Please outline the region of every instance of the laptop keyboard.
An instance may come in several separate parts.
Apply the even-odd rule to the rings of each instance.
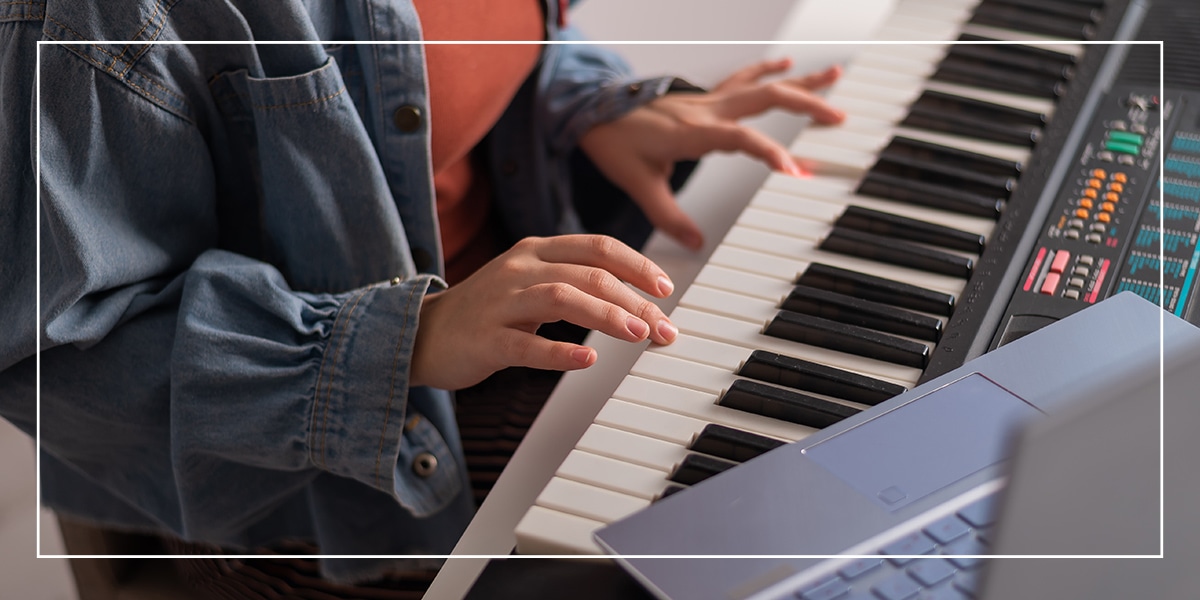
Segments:
[[[997,495],[993,494],[981,498],[957,511],[877,549],[880,556],[860,558],[842,566],[836,573],[796,591],[790,598],[801,600],[968,600],[975,597],[984,559],[966,556],[987,554],[990,546],[989,535],[994,516],[993,504]]]

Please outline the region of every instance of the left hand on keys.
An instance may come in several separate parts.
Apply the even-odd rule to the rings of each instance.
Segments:
[[[761,62],[739,70],[707,93],[673,93],[654,100],[614,121],[597,125],[581,137],[580,146],[603,173],[636,202],[652,224],[688,248],[698,250],[703,244],[703,235],[695,222],[678,207],[668,182],[676,161],[698,158],[713,150],[742,152],[762,161],[774,170],[799,176],[802,170],[783,146],[763,133],[739,124],[737,120],[776,108],[811,115],[817,123],[839,124],[846,116],[812,92],[830,86],[842,74],[838,66],[811,75],[763,82],[764,77],[784,72],[792,66],[789,58]]]

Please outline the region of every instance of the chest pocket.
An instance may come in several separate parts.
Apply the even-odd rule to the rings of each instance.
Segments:
[[[273,263],[297,289],[335,292],[413,272],[402,228],[377,155],[336,60],[328,55],[317,68],[282,77],[254,77],[245,69],[222,73],[211,80],[209,86],[222,122],[215,135],[213,158],[219,176],[218,205],[222,247]],[[283,72],[295,71],[293,64]]]

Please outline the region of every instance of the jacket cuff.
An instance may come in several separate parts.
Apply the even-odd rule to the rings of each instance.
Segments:
[[[457,432],[444,432],[410,406],[409,374],[420,309],[425,293],[445,287],[442,281],[434,276],[421,276],[369,286],[348,296],[336,316],[326,348],[316,384],[309,439],[310,455],[318,468],[357,480],[396,497],[397,501],[418,516],[431,515],[454,499],[463,489],[463,478],[456,455],[446,438],[457,440]],[[423,393],[438,393],[424,388]]]

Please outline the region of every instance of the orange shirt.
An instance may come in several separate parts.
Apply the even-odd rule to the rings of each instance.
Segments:
[[[501,250],[491,224],[492,191],[484,167],[473,158],[472,150],[497,121],[535,65],[541,48],[537,43],[508,45],[454,44],[425,46],[430,108],[432,169],[447,280],[452,284],[462,280]],[[425,40],[525,40],[539,42],[544,39],[545,23],[540,0],[414,0]]]

